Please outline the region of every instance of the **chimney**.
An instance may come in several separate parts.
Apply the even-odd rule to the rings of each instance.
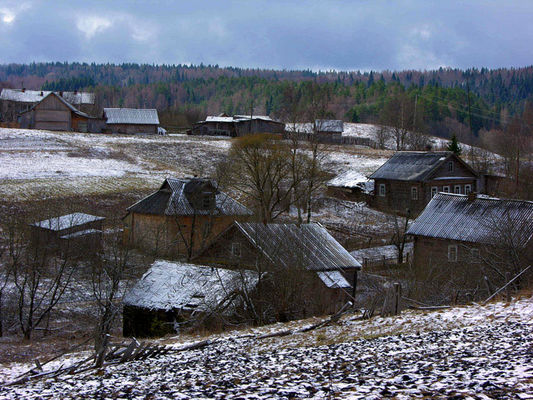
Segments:
[[[475,192],[471,192],[469,193],[468,193],[467,197],[467,201],[469,202],[473,202],[477,197],[477,193]]]

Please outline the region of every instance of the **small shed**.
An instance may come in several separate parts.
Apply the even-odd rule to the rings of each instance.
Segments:
[[[327,182],[327,191],[328,195],[345,200],[356,201],[367,201],[374,189],[374,181],[370,180],[359,172],[354,170],[349,170],[339,175]]]
[[[154,135],[158,134],[159,122],[158,113],[156,109],[144,109],[122,108],[104,108],[103,113],[103,118],[106,122],[106,131],[110,133],[129,134],[147,134]]]
[[[379,246],[351,251],[350,253],[356,260],[362,264],[365,271],[367,271],[374,269],[384,269],[389,265],[393,265],[398,263],[398,254],[399,254],[397,246],[393,245],[386,245],[384,246]],[[406,242],[403,251],[403,259],[405,263],[412,259],[413,246],[413,242]]]
[[[207,116],[204,121],[200,121],[194,124],[190,132],[197,135],[217,135],[233,137],[245,136],[245,135],[262,133],[283,134],[285,129],[285,124],[274,120],[268,116],[260,115],[239,115],[229,116],[225,114],[220,114],[216,116]]]
[[[198,316],[207,317],[211,315],[223,315],[230,318],[244,305],[243,298],[253,291],[258,282],[258,274],[252,271],[236,271],[214,268],[206,266],[158,260],[151,267],[124,297],[123,322],[123,336],[147,337],[179,332],[179,324]]]
[[[325,136],[337,138],[341,137],[344,130],[344,124],[342,120],[317,119],[315,121],[315,130],[317,134],[321,136]]]
[[[106,218],[83,213],[77,212],[71,214],[59,216],[31,224],[32,236],[33,243],[40,246],[44,245],[56,249],[80,252],[91,252],[100,249],[103,231],[103,223]]]

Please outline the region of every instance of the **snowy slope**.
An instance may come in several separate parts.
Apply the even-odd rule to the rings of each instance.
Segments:
[[[297,322],[211,336],[212,345],[204,348],[106,367],[102,373],[87,372],[74,376],[67,375],[28,383],[22,386],[1,388],[0,398],[101,398],[160,399],[218,398],[269,399],[308,398],[380,399],[388,396],[398,399],[423,398],[439,398],[504,399],[525,398],[533,392],[533,354],[530,349],[533,338],[533,297],[509,303],[495,303],[485,306],[474,305],[437,312],[404,312],[400,317],[376,318],[369,321],[359,321],[356,315],[346,315],[338,324],[321,328],[310,332],[269,339],[256,339],[260,334],[304,326],[315,320]],[[185,338],[178,338],[174,346],[182,347]]]

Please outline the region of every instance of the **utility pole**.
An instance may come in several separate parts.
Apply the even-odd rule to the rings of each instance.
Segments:
[[[475,166],[474,165],[474,158],[473,149],[474,141],[473,134],[471,116],[472,118],[471,112],[471,108],[470,91],[468,78],[466,82],[467,86],[467,92],[468,108],[470,136],[471,143],[470,144],[470,159],[471,167]]]
[[[417,110],[417,106],[418,94],[416,94],[415,97],[414,108],[413,125],[413,131],[415,131],[416,119]]]

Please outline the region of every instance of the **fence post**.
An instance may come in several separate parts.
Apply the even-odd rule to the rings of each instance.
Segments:
[[[511,301],[511,285],[508,285],[506,289],[506,301],[509,302]],[[510,279],[510,274],[511,273],[507,272],[505,274],[505,283],[510,282],[511,278]]]
[[[394,315],[398,315],[400,312],[400,305],[401,289],[401,285],[397,282],[395,282],[394,285],[394,296],[395,300],[394,307]]]

